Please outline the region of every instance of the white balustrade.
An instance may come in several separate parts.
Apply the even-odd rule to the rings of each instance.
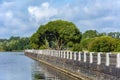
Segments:
[[[95,52],[90,52],[90,63],[93,63],[93,53]]]
[[[69,51],[67,51],[67,59],[69,59]]]
[[[83,52],[79,52],[78,55],[78,61],[81,61],[81,53]]]
[[[56,50],[54,50],[55,56],[56,58],[58,55],[58,51]]]
[[[78,61],[81,61],[81,53],[83,52],[78,52],[78,55],[77,54],[77,52],[67,51],[62,51],[58,50],[60,51],[54,50],[25,50],[25,52],[34,53],[35,54],[39,54],[38,57],[39,58],[41,54],[49,56],[53,56],[63,58],[69,59],[73,60],[71,59],[77,60],[77,56],[78,58]],[[119,68],[120,68],[120,53],[116,54],[116,67]],[[110,65],[110,56],[108,56],[112,53],[106,53],[106,61],[105,65],[108,66]],[[99,52],[97,55],[97,64],[100,65],[101,63],[101,56],[102,52]],[[89,61],[92,65],[93,61],[93,56],[94,52],[90,52],[89,59]],[[86,62],[87,60],[87,52],[84,52],[83,61]]]
[[[57,50],[56,52],[56,57],[58,57],[59,56],[59,52]]]
[[[77,54],[78,53],[74,52],[74,60],[78,59],[77,58]]]
[[[101,63],[101,56],[102,52],[99,52],[97,55],[97,64],[100,65]]]
[[[73,52],[71,50],[70,55],[70,59],[72,59],[72,54]]]
[[[87,60],[86,55],[87,52],[84,52],[84,62],[88,61]]]
[[[120,54],[119,52],[116,56],[116,67],[119,68],[120,68]]]
[[[64,58],[66,58],[66,51],[64,51]]]
[[[110,53],[106,53],[106,66],[109,66],[110,62],[110,59],[109,54],[112,54]]]

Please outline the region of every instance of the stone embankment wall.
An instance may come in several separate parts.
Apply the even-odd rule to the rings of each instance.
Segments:
[[[47,62],[53,65],[69,71],[79,76],[79,75],[81,76],[82,75],[86,77],[86,78],[88,77],[89,79],[98,80],[120,80],[120,54],[114,54],[108,53],[104,54],[101,52],[97,53],[91,52],[90,53],[84,52],[80,52],[64,51],[48,50],[26,50],[25,53],[25,55],[31,56],[39,60],[39,59]]]

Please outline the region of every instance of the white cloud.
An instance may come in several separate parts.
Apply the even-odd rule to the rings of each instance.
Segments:
[[[25,22],[21,20],[23,19],[21,19],[16,16],[15,15],[12,11],[5,11],[7,12],[2,12],[0,15],[1,15],[0,18],[0,22],[1,20],[4,25],[0,26],[0,32],[1,30],[0,36],[4,34],[3,33],[7,35],[8,35],[8,34],[12,36],[13,35],[19,35],[24,34],[22,35],[26,34],[25,31],[27,31],[28,27],[27,23],[23,23]]]
[[[13,13],[10,11],[9,11],[5,13],[5,15],[8,19],[8,17],[11,18],[13,17]]]
[[[49,3],[47,2],[44,3],[43,2],[41,6],[45,8],[49,8]]]
[[[54,16],[58,14],[58,13],[57,9],[54,8],[50,6],[48,2],[44,2],[46,3],[42,3],[41,6],[32,6],[28,7],[28,11],[29,13],[32,17],[34,19],[37,21],[39,21],[43,19],[49,19],[49,18]]]

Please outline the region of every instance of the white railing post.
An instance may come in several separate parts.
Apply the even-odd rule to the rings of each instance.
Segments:
[[[120,68],[120,53],[119,53],[115,56],[117,56],[116,59],[116,67],[119,68]]]
[[[106,66],[109,66],[110,62],[110,59],[109,54],[112,54],[110,53],[106,53]]]
[[[81,61],[81,52],[79,52],[78,55],[78,61]]]
[[[65,54],[65,50],[64,53],[64,59],[66,57]]]
[[[86,53],[88,52],[84,52],[84,62],[88,61],[86,59]]]
[[[90,63],[93,63],[93,53],[95,52],[90,52]]]
[[[59,56],[59,51],[56,51],[57,55],[58,58]]]
[[[50,49],[50,56],[52,56],[51,51]]]
[[[70,59],[72,59],[72,51],[70,51]]]
[[[58,51],[57,50],[55,51],[56,57],[58,57]]]
[[[101,54],[103,53],[99,52],[97,55],[97,64],[100,65],[101,63]]]
[[[67,51],[67,59],[69,59],[69,51]]]
[[[52,51],[52,56],[54,56],[54,53],[52,49],[51,53]]]
[[[61,51],[61,58],[63,58],[63,51]]]
[[[74,52],[73,51],[74,55],[74,59],[75,61],[77,56],[75,55],[78,53]]]
[[[57,57],[57,54],[55,49],[54,52],[55,57]]]

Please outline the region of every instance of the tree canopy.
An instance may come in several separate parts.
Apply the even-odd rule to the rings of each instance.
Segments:
[[[51,21],[44,25],[41,25],[37,31],[35,31],[37,32],[33,34],[31,38],[31,42],[30,42],[32,47],[35,48],[39,49],[38,48],[54,49],[59,49],[57,50],[64,49],[69,49],[74,46],[74,44],[80,43],[81,37],[81,33],[77,27],[71,22],[61,20],[57,20],[55,21]]]
[[[0,51],[20,51],[25,49],[30,48],[29,42],[30,42],[29,38],[25,37],[24,38],[16,37],[13,36],[9,39],[0,39]]]
[[[95,30],[89,30],[85,31],[82,35],[82,39],[86,39],[93,38],[98,36],[98,32]]]
[[[101,36],[103,37],[98,37],[94,39],[91,43],[89,47],[89,51],[100,52],[109,52],[114,51],[114,46],[116,45],[113,44],[114,40],[113,38],[106,36]]]

